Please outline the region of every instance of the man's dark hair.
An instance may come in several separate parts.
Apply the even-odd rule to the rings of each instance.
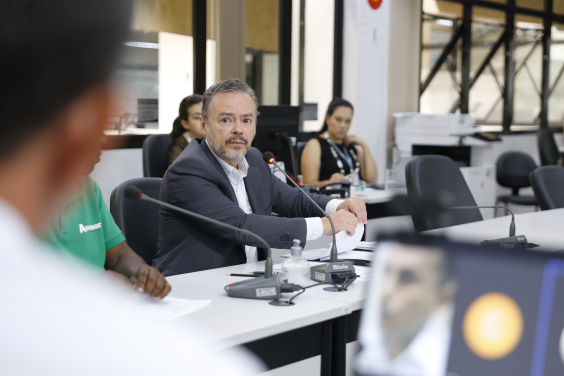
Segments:
[[[229,92],[232,93],[245,93],[249,95],[255,104],[255,111],[258,107],[258,101],[255,92],[247,83],[235,78],[231,78],[219,82],[209,87],[204,93],[202,97],[203,100],[201,116],[207,123],[211,110],[211,105],[213,97],[217,94]]]
[[[94,86],[108,81],[128,31],[132,5],[130,0],[1,0],[0,5],[0,162],[21,146],[25,139],[42,130],[69,104]]]

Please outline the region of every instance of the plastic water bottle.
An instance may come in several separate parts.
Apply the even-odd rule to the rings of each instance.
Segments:
[[[294,244],[291,250],[291,257],[282,263],[283,280],[285,280],[289,283],[297,284],[305,287],[311,283],[310,276],[310,266],[307,260],[302,257],[302,249],[300,246],[300,242],[298,239],[294,239]]]

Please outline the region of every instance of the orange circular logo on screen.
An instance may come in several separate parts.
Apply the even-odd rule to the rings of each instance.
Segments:
[[[494,292],[482,295],[472,302],[464,316],[463,323],[463,336],[470,350],[476,355],[484,359],[493,360],[502,358],[508,355],[516,348],[520,341],[522,336],[524,323],[522,313],[516,302],[510,296],[500,293]]]
[[[383,0],[368,0],[368,2],[371,7],[372,8],[376,10],[377,9],[381,6]]]

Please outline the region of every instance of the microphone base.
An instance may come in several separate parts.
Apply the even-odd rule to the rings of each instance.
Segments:
[[[531,248],[538,247],[538,245],[531,243],[529,243],[524,235],[517,235],[519,236],[514,236],[503,238],[483,241],[480,244],[485,247],[506,248]]]
[[[336,287],[332,286],[331,287],[327,287],[323,289],[324,291],[335,292],[342,292],[349,291],[346,289],[340,289]]]
[[[271,278],[266,278],[262,276],[230,284],[224,287],[225,290],[228,296],[239,298],[263,300],[273,300],[278,301],[281,296],[281,292],[282,278],[281,274],[277,273]]]
[[[295,304],[294,302],[290,302],[286,300],[275,300],[268,303],[269,305],[276,306],[285,307],[294,306]]]
[[[344,262],[329,263],[312,267],[310,273],[310,278],[315,281],[320,283],[335,284],[341,284],[345,282],[346,276],[355,273],[355,269],[352,262],[348,261]]]

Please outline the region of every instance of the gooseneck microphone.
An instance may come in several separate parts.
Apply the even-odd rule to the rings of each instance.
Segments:
[[[486,240],[480,243],[481,245],[486,246],[505,248],[531,248],[538,247],[538,245],[528,242],[527,238],[523,235],[515,236],[516,230],[514,213],[511,210],[504,206],[498,205],[494,205],[492,206],[470,206],[450,207],[446,209],[463,209],[486,208],[498,209],[499,208],[504,209],[510,212],[512,217],[509,232],[509,237],[489,240]]]
[[[124,188],[124,195],[127,199],[148,201],[158,205],[163,206],[183,214],[227,228],[252,237],[260,241],[267,249],[267,254],[264,277],[257,277],[252,279],[231,284],[224,288],[229,296],[254,299],[269,300],[278,300],[280,296],[281,281],[278,275],[273,276],[273,265],[270,245],[259,236],[247,230],[236,227],[175,206],[159,200],[154,199],[143,194],[139,188],[132,186]]]
[[[318,208],[329,221],[331,225],[332,231],[333,242],[330,254],[330,262],[333,263],[338,261],[338,254],[336,246],[336,239],[335,230],[333,222],[331,218],[310,196],[305,193],[301,187],[294,182],[294,180],[289,177],[288,174],[277,165],[273,153],[268,151],[263,154],[263,159],[266,163],[274,166],[281,172],[285,175],[288,180],[292,182],[294,186],[300,190],[304,195],[306,197]]]
[[[512,218],[509,231],[509,237],[514,237],[516,232],[515,221],[514,213],[508,208],[504,206],[498,205],[495,205],[491,206],[465,206],[451,207],[448,209],[469,209],[482,208],[487,209],[485,208],[494,209],[503,209],[507,210],[511,214]]]
[[[292,179],[288,175],[285,171],[280,168],[275,162],[275,158],[272,152],[268,151],[263,154],[263,159],[266,163],[274,166],[278,171],[282,172],[293,185],[301,191],[301,193],[317,207],[329,221],[331,225],[332,231],[333,242],[330,254],[330,259],[328,264],[315,266],[311,268],[311,279],[318,282],[331,284],[344,283],[347,279],[349,275],[355,272],[355,269],[352,262],[338,262],[338,254],[336,246],[336,236],[333,222],[330,216]],[[331,287],[325,289],[329,291],[347,291]]]

